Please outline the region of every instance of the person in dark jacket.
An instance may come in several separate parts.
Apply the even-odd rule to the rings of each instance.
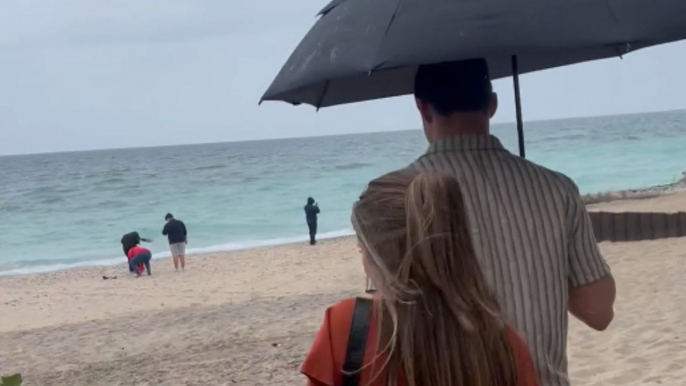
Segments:
[[[129,258],[129,251],[133,248],[139,245],[141,241],[150,243],[152,240],[140,237],[139,233],[134,231],[126,234],[122,236],[121,242],[124,254]],[[130,272],[134,272],[130,265]]]
[[[185,225],[182,221],[175,219],[171,213],[167,213],[165,217],[166,224],[163,229],[162,234],[168,237],[168,239],[175,269],[178,271],[180,265],[181,269],[185,270],[185,252],[187,241],[187,230]]]
[[[318,205],[312,197],[307,198],[307,204],[304,209],[306,215],[306,219],[309,230],[310,240],[310,245],[316,245],[317,222],[317,218],[320,211]]]

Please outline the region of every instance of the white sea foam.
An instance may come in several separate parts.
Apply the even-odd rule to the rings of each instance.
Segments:
[[[226,243],[206,247],[194,248],[187,249],[187,255],[197,255],[218,252],[243,250],[271,246],[283,245],[308,242],[308,236],[296,236],[262,240],[250,240]],[[45,264],[9,269],[4,271],[0,271],[0,276],[12,276],[28,274],[44,273],[86,267],[111,266],[125,263],[122,255],[121,257],[100,259],[70,263],[65,263]],[[340,230],[322,233],[317,236],[318,240],[334,239],[354,235],[353,229],[344,229]],[[166,251],[153,254],[153,259],[170,258],[170,252]]]

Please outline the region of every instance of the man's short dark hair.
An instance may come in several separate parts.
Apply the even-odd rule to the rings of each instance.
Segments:
[[[492,88],[487,61],[483,59],[471,59],[462,61],[448,62],[420,66],[415,78],[415,97],[432,105],[437,112],[444,116],[459,112],[474,112],[487,110],[490,105]]]
[[[171,213],[167,213],[165,216],[165,220],[167,220],[167,221],[174,218],[174,217]]]

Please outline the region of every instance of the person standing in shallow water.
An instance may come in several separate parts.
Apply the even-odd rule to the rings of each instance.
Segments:
[[[320,211],[318,205],[312,197],[307,198],[307,204],[304,209],[306,215],[306,219],[309,230],[310,240],[310,245],[316,245],[317,222],[317,218]]]

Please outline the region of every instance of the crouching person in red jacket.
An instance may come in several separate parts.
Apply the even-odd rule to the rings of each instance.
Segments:
[[[137,276],[141,276],[144,267],[150,277],[151,273],[150,263],[152,256],[151,252],[147,249],[139,246],[135,246],[128,251],[127,255],[129,262],[130,271],[136,273]]]

